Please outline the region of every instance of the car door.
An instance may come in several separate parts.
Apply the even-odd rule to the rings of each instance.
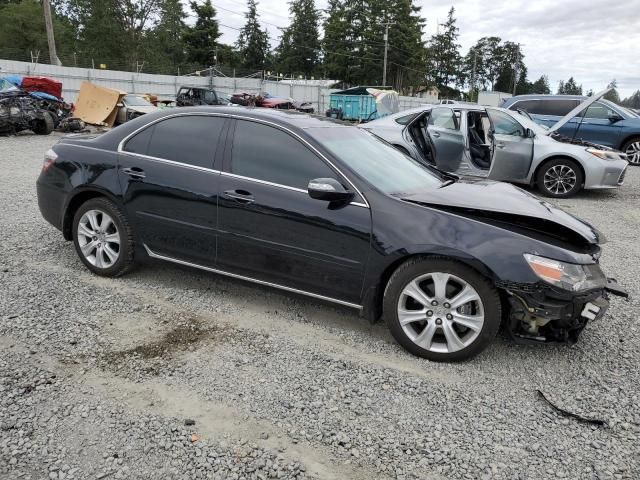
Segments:
[[[214,169],[214,162],[219,144],[227,124],[225,117],[208,115],[180,114],[159,121],[142,129],[123,143],[119,156],[119,176],[125,209],[141,243],[156,254],[211,266],[215,264],[216,250],[217,198],[220,171]]]
[[[611,121],[615,117],[620,118],[620,115],[607,105],[601,102],[596,102],[588,107],[584,113],[584,116],[578,118],[578,126],[576,129],[575,138],[579,138],[584,140],[613,148],[616,148],[620,144],[622,127],[616,120]]]
[[[519,122],[506,112],[497,109],[487,108],[487,113],[491,122],[491,134],[493,145],[493,154],[489,174],[489,178],[497,180],[519,181],[527,178],[532,163],[534,147],[534,140],[527,135],[527,130]]]
[[[248,119],[236,121],[225,151],[225,167],[221,177],[218,216],[219,241],[218,246],[218,269],[254,279],[351,303],[360,303],[365,267],[370,248],[371,216],[364,199],[356,198],[352,203],[337,205],[311,198],[306,189],[309,181],[316,178],[335,178],[346,186],[348,182],[312,148],[292,133],[274,125]]]
[[[434,107],[430,112],[427,121],[427,132],[435,151],[435,162],[438,168],[450,172],[456,172],[460,166],[463,158],[465,145],[464,136],[460,129],[458,120],[452,108],[446,107]]]

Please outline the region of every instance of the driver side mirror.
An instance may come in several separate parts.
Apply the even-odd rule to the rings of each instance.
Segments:
[[[616,113],[612,113],[608,118],[608,119],[612,124],[624,119],[618,114]]]
[[[308,182],[308,193],[311,198],[321,200],[332,202],[342,202],[349,201],[354,197],[354,193],[344,188],[342,184],[333,178],[318,178]]]

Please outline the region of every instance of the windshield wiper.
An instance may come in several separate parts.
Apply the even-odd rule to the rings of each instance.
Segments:
[[[450,185],[456,183],[457,179],[447,179],[449,180],[445,180],[438,188],[442,188]]]

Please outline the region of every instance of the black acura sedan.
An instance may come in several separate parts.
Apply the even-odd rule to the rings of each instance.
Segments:
[[[89,270],[102,276],[122,276],[140,257],[151,257],[334,302],[358,309],[371,321],[384,317],[397,342],[414,354],[434,360],[462,360],[478,353],[493,339],[502,323],[515,340],[541,342],[574,342],[588,321],[602,316],[608,307],[608,293],[625,294],[614,281],[605,277],[598,264],[602,237],[594,227],[512,185],[483,180],[464,180],[420,164],[368,132],[318,116],[261,109],[196,107],[148,114],[98,136],[67,136],[47,152],[37,185],[38,201],[43,217],[74,242],[79,257]]]

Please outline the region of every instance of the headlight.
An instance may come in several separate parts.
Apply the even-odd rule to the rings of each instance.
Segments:
[[[532,254],[524,254],[525,259],[531,268],[538,277],[546,282],[563,289],[576,292],[598,288],[603,288],[606,284],[606,278],[597,264],[583,265],[573,264],[550,259]]]
[[[590,147],[586,149],[587,152],[604,160],[618,160],[622,158],[617,152],[608,150],[604,150]]]

